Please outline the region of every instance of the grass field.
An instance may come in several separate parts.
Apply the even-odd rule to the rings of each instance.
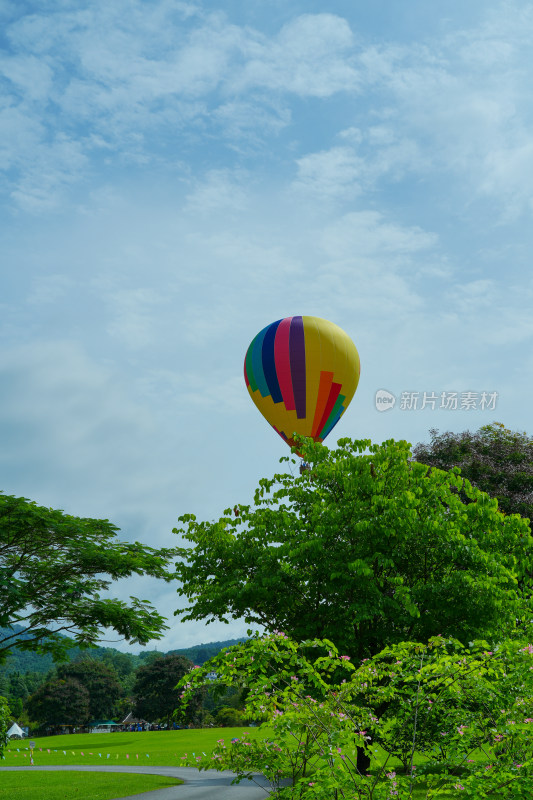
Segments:
[[[179,766],[185,764],[185,756],[209,754],[219,739],[231,740],[247,731],[250,737],[267,735],[267,731],[251,728],[220,728],[195,730],[85,734],[34,738],[35,746],[33,757],[36,766],[57,765],[122,765]],[[168,782],[156,783],[155,776],[102,775],[78,773],[32,773],[1,773],[0,800],[59,800],[81,797],[85,800],[105,800],[173,784],[172,779],[160,779]],[[0,766],[29,766],[30,756],[28,740],[10,742]],[[399,762],[391,758],[387,763],[387,769],[398,769]],[[385,761],[385,752],[377,750],[376,763]],[[418,789],[413,798],[422,798],[422,791]],[[415,764],[425,760],[415,756]],[[46,787],[47,795],[41,791],[41,785]],[[442,798],[449,796],[443,792]]]
[[[176,785],[181,782],[169,777],[141,775],[113,774],[74,772],[29,772],[5,772],[1,775],[0,790],[0,800],[11,800],[77,800],[105,800],[122,797],[141,792],[154,790]]]
[[[183,763],[181,757],[185,755],[208,753],[213,749],[217,740],[223,738],[229,742],[231,738],[241,736],[245,730],[252,736],[259,734],[257,728],[215,728],[213,729],[167,731],[84,734],[33,738],[36,746],[33,755],[35,765],[74,765],[85,764],[177,766]],[[10,743],[5,753],[5,760],[0,761],[0,766],[25,766],[30,760],[28,740],[17,740]]]

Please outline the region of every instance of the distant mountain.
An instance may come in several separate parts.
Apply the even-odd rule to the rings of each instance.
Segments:
[[[248,640],[245,638],[231,640],[221,641],[206,644],[202,644],[185,649],[181,649],[169,651],[169,653],[182,655],[190,659],[196,665],[202,665],[211,658],[218,654],[221,650],[246,641]]]
[[[54,663],[51,655],[43,655],[29,651],[22,651],[14,648],[12,654],[0,668],[0,673],[8,674],[12,672],[24,673],[29,671],[44,674],[48,673],[53,667]],[[182,655],[190,659],[194,664],[201,665],[225,648],[247,640],[245,639],[235,639],[198,645],[187,648],[173,649],[169,653]],[[102,647],[91,648],[87,650],[81,650],[72,639],[72,647],[69,651],[69,660],[73,660],[84,652],[94,658],[103,658],[106,653],[120,653],[116,648]],[[156,650],[144,650],[138,655],[128,654],[134,664],[135,669],[147,659],[152,658],[156,655],[166,655],[167,653]],[[10,632],[8,629],[0,628],[0,638]],[[15,632],[24,630],[19,626],[12,627]]]
[[[54,663],[51,654],[45,654],[43,655],[35,652],[20,650],[14,647],[12,653],[0,667],[0,672],[6,673],[17,672],[23,673],[30,671],[45,674],[52,668]],[[14,625],[11,629],[0,627],[0,639],[13,632],[18,633],[24,630],[21,626]],[[82,651],[72,639],[72,647],[69,651],[70,660],[75,659]],[[19,639],[30,638],[22,633],[20,633]],[[70,637],[62,636],[62,638],[68,639]],[[99,650],[104,648],[96,648]]]

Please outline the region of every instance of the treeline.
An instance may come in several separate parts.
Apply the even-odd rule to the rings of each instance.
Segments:
[[[20,673],[30,673],[47,674],[54,666],[52,655],[48,653],[42,654],[32,651],[24,651],[15,647],[10,655],[0,668],[0,681],[3,675],[15,672]],[[113,648],[103,647],[95,647],[88,650],[82,650],[74,644],[68,650],[68,661],[72,661],[87,654],[96,659],[114,658],[114,654],[118,654],[119,659],[123,655],[132,662],[134,670],[142,665],[146,660],[163,653],[157,650],[143,650],[139,655],[124,653]],[[245,641],[245,639],[233,639],[196,645],[189,648],[173,649],[167,653],[181,655],[191,660],[194,664],[201,665],[224,649],[237,643]],[[0,638],[11,632],[21,632],[22,628],[16,625],[9,629],[0,627]],[[25,638],[23,634],[19,633],[19,641]],[[62,636],[60,637],[68,641],[70,637]]]
[[[51,654],[40,654],[15,648],[0,670],[0,695],[7,698],[12,717],[22,724],[31,726],[68,724],[81,726],[93,720],[106,718],[121,720],[131,712],[152,722],[164,721],[170,724],[172,714],[178,703],[173,691],[175,684],[192,665],[201,665],[227,647],[234,645],[243,639],[214,642],[164,653],[156,650],[144,651],[137,655],[124,653],[113,648],[94,647],[86,651],[74,646],[68,650],[69,661],[55,666]],[[188,719],[181,722],[201,723],[203,718],[213,717],[221,707],[238,706],[233,693],[226,704],[223,698],[216,701],[204,694],[200,702],[190,709]]]

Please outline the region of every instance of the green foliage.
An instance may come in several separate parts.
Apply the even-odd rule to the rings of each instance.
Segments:
[[[11,717],[18,720],[21,716],[23,711],[23,701],[19,698],[10,698],[8,702],[9,702],[9,706]]]
[[[152,650],[144,650],[139,654],[125,653],[109,647],[91,647],[91,658],[100,658],[106,663],[115,667],[122,683],[126,682],[133,671],[148,660],[161,655],[170,654],[182,655],[194,663],[200,665],[217,654],[223,649],[244,641],[246,639],[233,639],[202,644],[186,648],[173,650],[168,653]],[[11,672],[26,673],[38,673],[44,676],[52,669],[54,663],[51,654],[32,651],[21,651],[17,646],[13,646],[10,654],[0,668],[0,691],[2,677]],[[72,639],[58,634],[59,638],[65,638],[65,657],[69,662],[78,658],[84,653]],[[24,639],[23,628],[15,625],[11,628],[0,628],[0,640],[15,633],[18,639]]]
[[[408,443],[388,441],[380,445],[343,439],[335,451],[307,440],[299,446],[311,468],[301,475],[281,474],[261,481],[252,506],[240,506],[236,517],[229,508],[217,522],[198,522],[192,514],[181,517],[181,532],[192,546],[180,548],[176,576],[181,582],[178,592],[191,602],[182,615],[184,619],[225,620],[244,617],[249,623],[259,623],[269,631],[283,630],[299,641],[314,637],[331,639],[345,653],[358,658],[371,656],[388,645],[407,640],[422,640],[440,634],[466,641],[502,632],[527,612],[517,584],[531,568],[532,540],[527,522],[517,516],[503,516],[496,503],[454,472],[443,471],[412,461]]]
[[[53,667],[53,657],[49,654],[45,654],[32,651],[21,651],[15,646],[13,646],[8,656],[3,658],[0,667],[0,675],[4,675],[11,672],[25,673],[26,672],[38,672],[44,675]],[[11,627],[0,627],[0,641],[2,641],[14,633],[23,638],[23,634],[24,628],[15,625]]]
[[[7,737],[7,732],[9,728],[10,711],[7,699],[4,697],[0,696],[0,757],[2,756],[8,740]]]
[[[171,650],[168,654],[182,655],[191,661],[196,665],[201,665],[216,655],[222,650],[247,640],[245,638],[221,641],[198,645],[183,649]]]
[[[72,678],[63,679],[55,678],[42,685],[28,700],[28,709],[32,719],[41,724],[55,727],[63,725],[83,726],[90,721],[90,698],[88,690],[78,681]]]
[[[122,694],[122,690],[115,669],[100,661],[90,658],[84,658],[68,664],[63,664],[57,667],[57,679],[67,681],[72,680],[77,682],[88,691],[89,699],[89,714],[91,719],[106,719],[113,716],[115,704]]]
[[[279,634],[252,641],[217,657],[213,663],[184,680],[185,698],[206,683],[207,670],[215,668],[223,683],[248,687],[247,713],[258,718],[268,714],[271,727],[266,737],[239,737],[228,744],[222,739],[211,755],[189,760],[201,769],[233,769],[239,780],[259,772],[265,775],[279,798],[321,798],[349,797],[358,800],[413,797],[418,786],[427,798],[439,797],[444,792],[465,791],[465,796],[479,800],[491,794],[500,798],[530,797],[533,791],[533,644],[509,640],[492,652],[482,640],[465,648],[459,641],[435,636],[428,644],[404,643],[385,648],[381,653],[356,665],[327,641],[312,640],[298,644]],[[391,755],[398,750],[396,721],[405,726],[412,743],[407,749],[406,774],[401,774],[390,767]],[[370,772],[358,768],[357,749],[361,748],[374,760]],[[429,756],[415,764],[415,751],[420,748]],[[376,757],[378,743],[387,755],[380,761]],[[446,748],[439,746],[446,737]]]
[[[8,700],[12,717],[25,724],[34,722],[24,705],[30,696],[43,684],[57,676],[51,655],[27,651],[20,652],[14,647],[12,653],[0,668],[0,695],[4,695]],[[108,717],[123,719],[131,710],[134,683],[137,667],[145,665],[166,654],[156,651],[145,651],[138,655],[121,652],[113,648],[93,647],[90,651],[90,660],[101,662],[115,671],[120,687],[114,689],[115,697],[114,701],[105,713],[92,713],[91,718]],[[228,640],[199,645],[183,651],[170,651],[172,655],[190,654],[194,663],[199,664],[218,653],[223,649],[245,640]],[[203,704],[208,710],[214,712],[223,705],[236,705],[239,698],[235,691],[233,696],[218,698],[216,703],[206,695]],[[76,647],[66,649],[66,655],[72,663],[82,659],[83,651]],[[206,724],[205,713],[195,715],[195,722]],[[29,663],[36,669],[30,670],[24,669]],[[72,640],[67,638],[67,643],[72,644]]]
[[[243,720],[242,712],[233,707],[227,706],[223,706],[217,710],[215,719],[218,726],[225,727],[236,727],[242,724]]]
[[[57,659],[65,658],[69,640],[60,635],[61,630],[70,632],[79,646],[90,646],[96,642],[102,628],[112,628],[129,641],[143,643],[160,636],[165,628],[164,620],[150,604],[132,597],[129,604],[117,599],[101,598],[101,592],[108,589],[111,581],[137,574],[147,574],[169,581],[168,564],[175,551],[168,549],[156,550],[138,543],[127,543],[116,540],[117,528],[107,521],[73,517],[56,510],[43,508],[25,499],[0,494],[0,585],[2,592],[2,604],[0,608],[0,626],[4,631],[0,640],[0,659],[5,658],[15,643],[19,649],[50,653]],[[14,625],[22,626],[22,634],[14,629]]]
[[[87,657],[70,663],[58,666],[51,676],[27,701],[27,708],[32,719],[43,724],[58,725],[62,723],[81,726],[92,720],[112,717],[116,706],[122,694],[122,689],[115,670],[101,661]]]
[[[177,683],[193,669],[193,664],[182,656],[174,655],[167,655],[156,659],[145,666],[140,667],[137,672],[133,689],[134,697],[134,715],[151,721],[164,720],[170,725],[174,712],[180,708],[180,693],[176,688]],[[198,711],[201,701],[200,694],[191,705],[187,715],[187,720],[191,719]]]
[[[449,470],[454,467],[460,468],[461,475],[481,490],[496,498],[500,509],[507,514],[517,513],[527,518],[531,518],[533,514],[533,439],[524,432],[512,431],[499,422],[482,427],[475,434],[468,431],[461,433],[446,432],[441,434],[435,429],[430,430],[431,440],[429,444],[419,443],[412,452],[417,461],[441,469]]]

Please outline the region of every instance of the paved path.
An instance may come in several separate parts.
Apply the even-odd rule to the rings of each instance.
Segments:
[[[184,784],[140,794],[131,795],[121,800],[263,800],[269,797],[268,784],[262,776],[256,776],[257,784],[246,780],[236,785],[230,785],[234,775],[230,771],[218,772],[214,771],[200,772],[195,768],[143,766],[72,766],[1,767],[0,772],[4,771],[74,771],[120,772],[162,775],[182,779]]]

